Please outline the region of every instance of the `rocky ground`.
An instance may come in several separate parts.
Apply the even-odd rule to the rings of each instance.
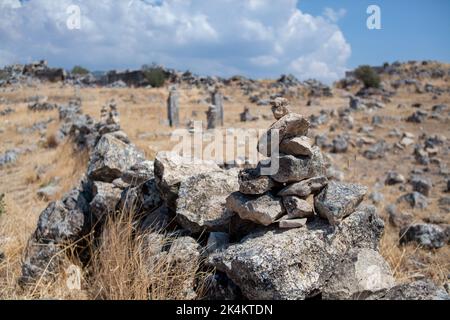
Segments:
[[[202,270],[212,266],[218,270],[205,281],[211,289],[204,294],[210,298],[299,299],[317,297],[336,299],[357,298],[445,298],[450,272],[449,230],[450,194],[449,152],[450,142],[450,66],[433,62],[393,64],[379,71],[383,81],[383,89],[366,90],[350,76],[329,88],[317,82],[301,82],[286,76],[274,81],[254,81],[243,78],[203,80],[186,76],[175,79],[179,100],[179,128],[190,128],[195,120],[206,122],[206,113],[210,107],[212,86],[220,87],[223,98],[224,122],[222,128],[268,129],[276,120],[295,124],[280,147],[284,155],[280,160],[284,172],[270,178],[260,178],[256,169],[233,168],[226,170],[214,164],[187,165],[169,152],[174,145],[167,117],[168,86],[161,88],[85,85],[68,81],[54,83],[18,80],[0,86],[0,167],[2,203],[0,217],[0,296],[5,298],[38,297],[37,289],[23,291],[23,283],[42,279],[43,268],[55,273],[63,262],[53,258],[65,246],[77,244],[102,223],[108,213],[126,208],[131,203],[139,203],[140,224],[158,226],[177,236],[174,244],[157,246],[155,250],[171,261],[197,260]],[[83,280],[82,290],[43,290],[39,296],[92,298],[88,280]],[[188,276],[183,282],[181,298],[196,298],[201,294]],[[375,265],[378,278],[365,282],[356,279],[369,279]],[[80,266],[86,265],[82,254],[78,254]],[[289,102],[274,99],[283,96]]]

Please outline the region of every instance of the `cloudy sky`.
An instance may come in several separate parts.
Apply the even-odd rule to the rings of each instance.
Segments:
[[[302,79],[313,77],[328,82],[338,79],[348,69],[363,63],[380,64],[385,61],[417,59],[436,59],[450,62],[450,45],[448,39],[450,32],[450,0],[422,1],[418,0],[378,1],[352,0],[334,1],[326,0],[81,0],[0,0],[0,65],[18,62],[22,63],[45,58],[51,65],[69,68],[78,63],[92,70],[138,68],[143,64],[155,62],[181,70],[188,69],[197,73],[227,76],[239,74],[255,77],[274,77],[284,73],[291,73]],[[366,23],[368,5],[374,3],[381,7],[382,30],[367,30]],[[75,4],[80,10],[80,28],[75,28],[77,14],[73,9]]]

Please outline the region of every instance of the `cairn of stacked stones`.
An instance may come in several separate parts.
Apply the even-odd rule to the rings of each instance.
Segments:
[[[277,121],[273,123],[269,130],[259,141],[258,150],[265,156],[271,156],[271,161],[277,160],[279,164],[279,169],[269,176],[260,174],[264,166],[260,161],[257,168],[245,169],[239,173],[239,192],[233,193],[227,200],[227,205],[230,210],[237,212],[242,219],[249,220],[261,225],[268,226],[277,223],[280,228],[298,228],[306,225],[308,219],[313,219],[317,217],[327,219],[330,224],[334,226],[338,225],[340,221],[352,213],[363,199],[367,189],[361,185],[329,181],[326,176],[325,162],[319,147],[312,145],[312,141],[307,136],[309,125],[308,120],[301,115],[292,112],[287,100],[283,98],[277,98],[271,102],[273,115]],[[278,146],[270,146],[269,140],[274,131],[278,129],[279,139]],[[269,154],[278,147],[279,153]]]
[[[21,284],[26,285],[45,275],[50,276],[56,274],[59,269],[64,250],[60,249],[78,242],[96,227],[100,227],[100,223],[107,214],[115,211],[115,207],[122,196],[122,192],[132,184],[147,179],[148,175],[142,178],[142,168],[148,164],[145,160],[144,156],[129,140],[125,132],[121,131],[118,111],[115,101],[111,99],[101,110],[101,120],[97,122],[81,112],[81,104],[73,101],[67,106],[60,106],[60,118],[64,120],[63,127],[70,126],[70,129],[64,129],[67,133],[66,137],[71,138],[77,149],[84,148],[89,152],[89,160],[86,173],[81,179],[79,184],[57,201],[50,202],[39,218],[36,229],[29,239],[25,252],[22,268]],[[153,166],[145,172],[152,174]]]

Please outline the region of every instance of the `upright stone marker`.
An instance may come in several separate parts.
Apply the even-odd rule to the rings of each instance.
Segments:
[[[224,124],[224,117],[223,100],[223,96],[221,92],[216,88],[212,93],[211,98],[211,103],[216,106],[217,112],[217,123],[221,125],[222,127]]]
[[[215,129],[217,125],[219,122],[219,111],[216,105],[210,105],[208,111],[206,112],[207,116],[207,129]]]
[[[179,114],[178,93],[176,89],[177,88],[172,88],[170,91],[169,97],[167,102],[168,110],[168,116],[169,124],[171,127],[178,126],[179,124]]]

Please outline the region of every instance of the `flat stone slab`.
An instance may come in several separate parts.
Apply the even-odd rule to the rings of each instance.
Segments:
[[[333,225],[337,225],[343,219],[354,212],[363,199],[367,191],[366,187],[357,184],[337,182],[335,181],[330,181],[327,186],[315,197],[315,206],[316,210],[320,216],[327,219]]]

